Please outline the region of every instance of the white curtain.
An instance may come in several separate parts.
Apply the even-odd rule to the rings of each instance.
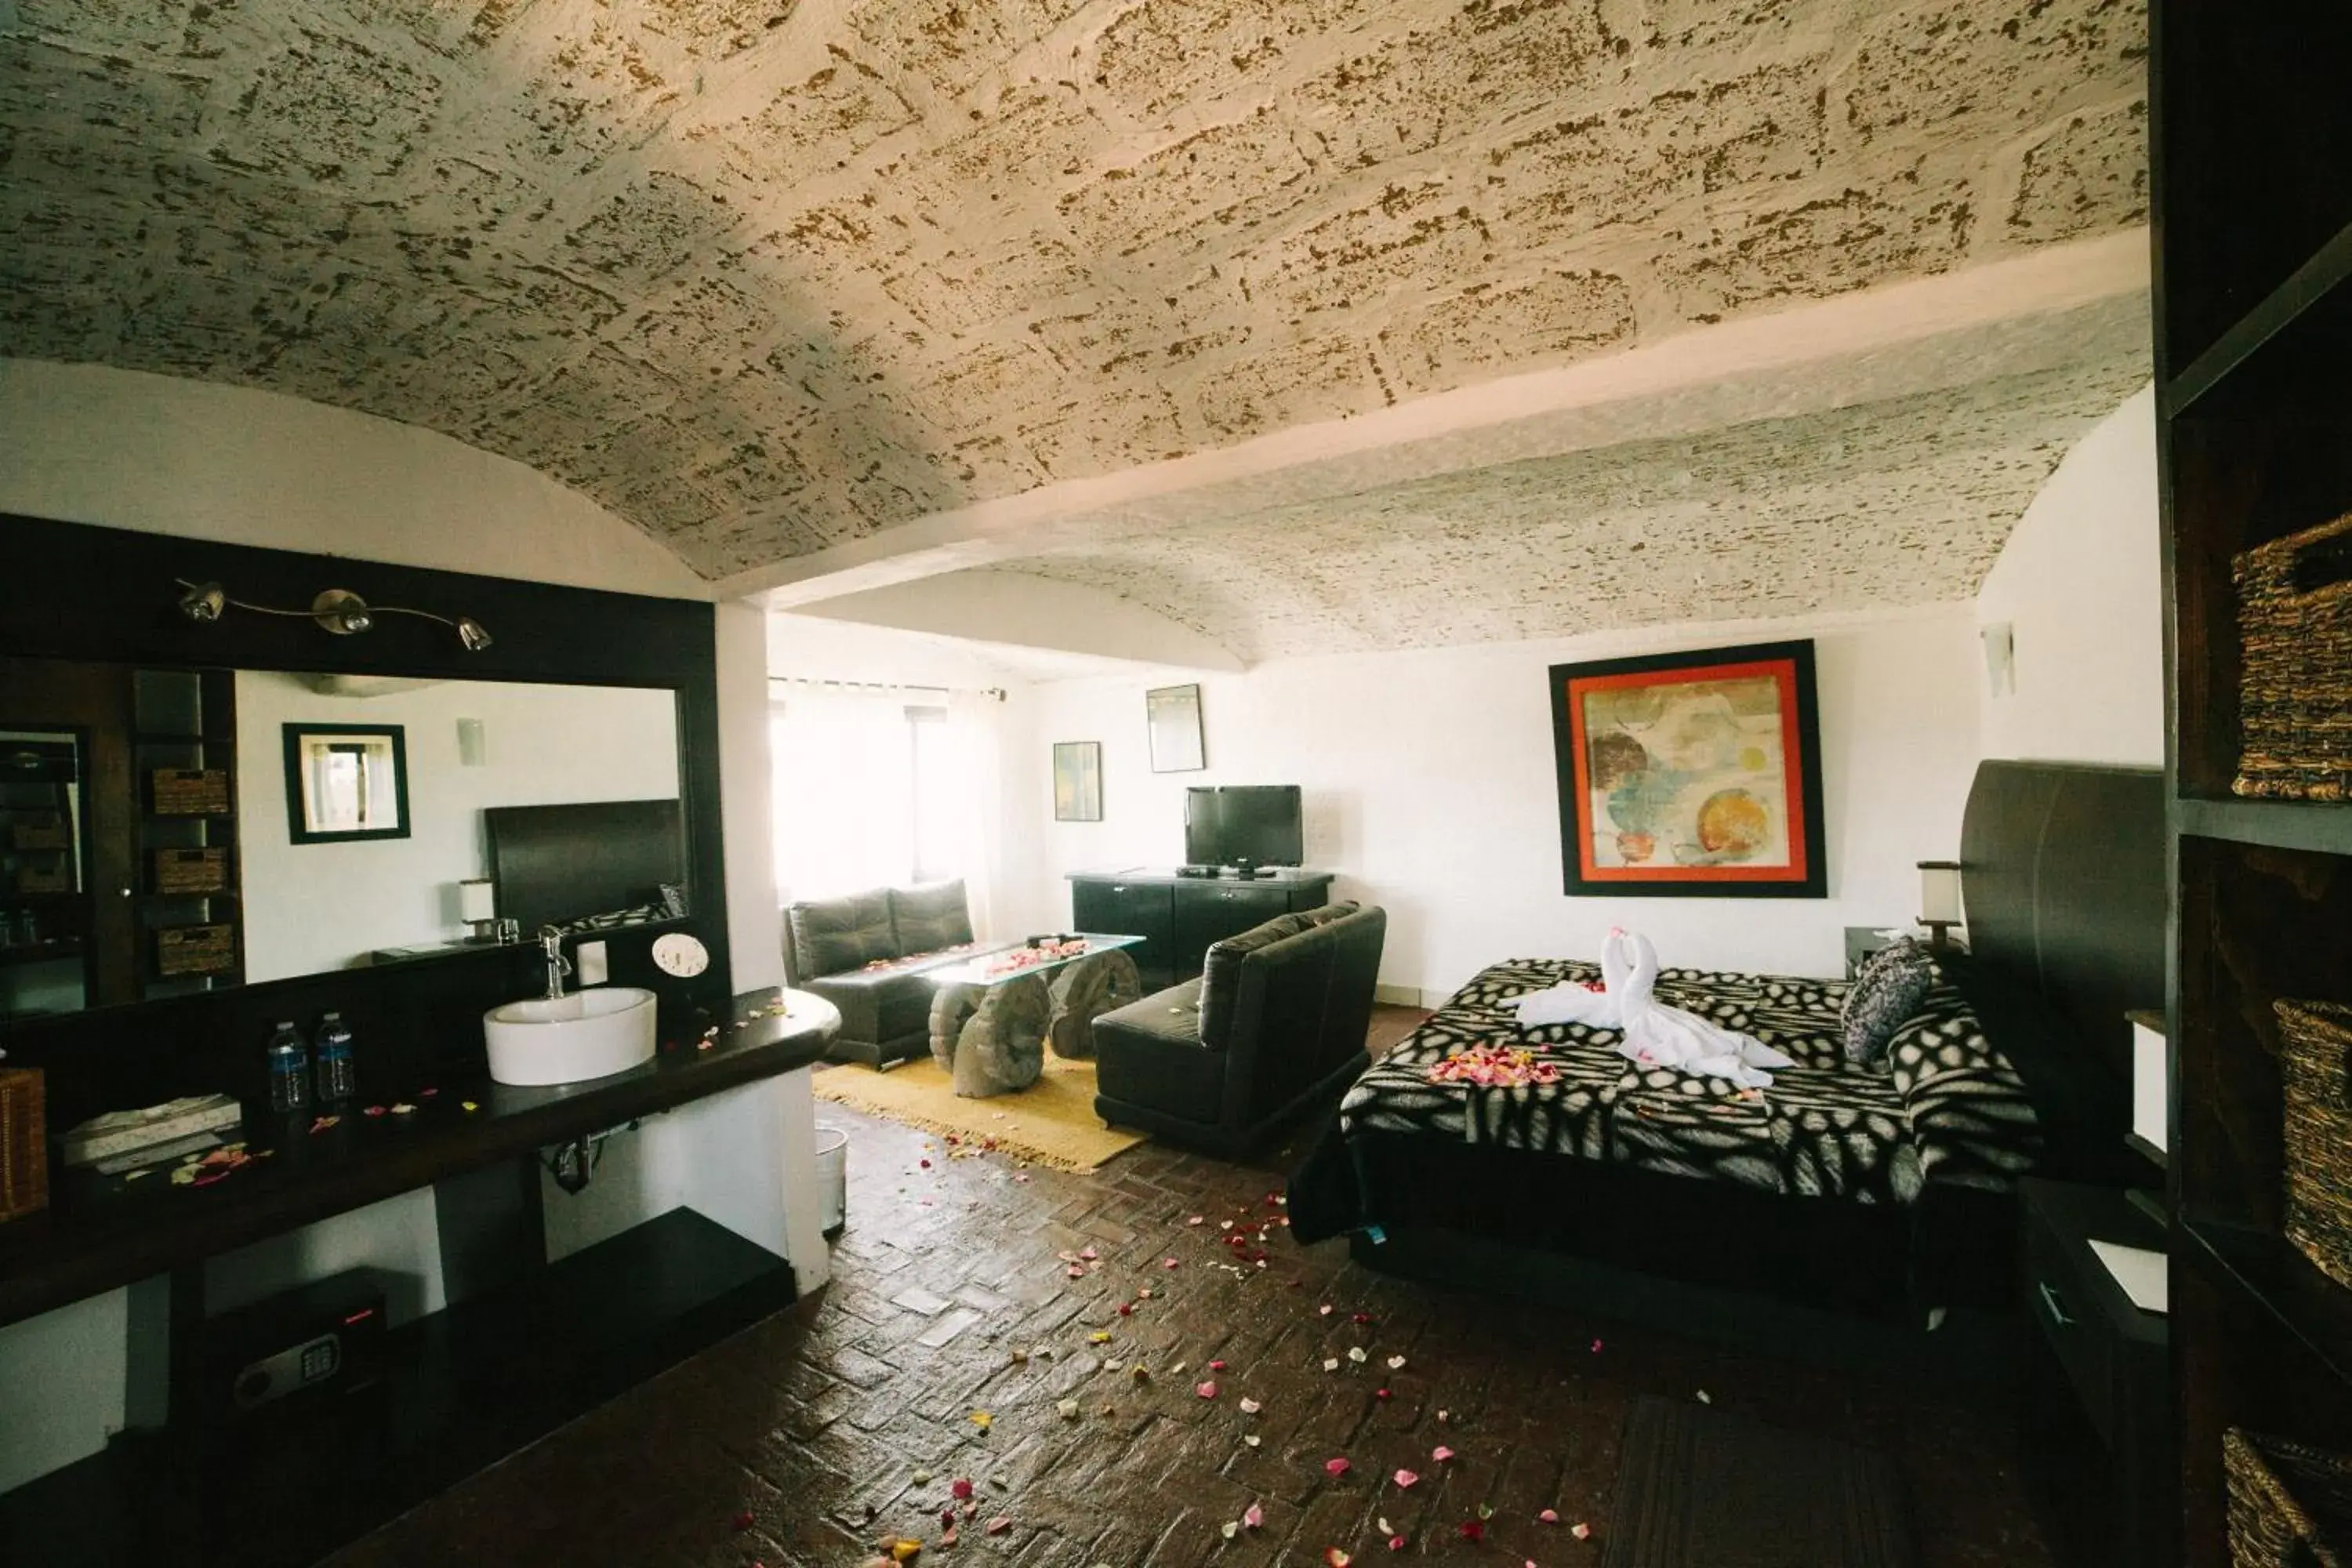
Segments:
[[[989,941],[996,936],[996,904],[1003,885],[1002,765],[1003,700],[990,692],[964,691],[951,694],[948,705],[950,736],[958,771],[962,876],[966,885],[967,902],[976,938]]]
[[[925,879],[962,877],[976,935],[992,934],[995,894],[1001,886],[1001,701],[991,694],[911,689],[872,690],[779,683],[772,721],[776,858],[779,901],[826,898]]]
[[[861,693],[818,687],[780,686],[772,721],[777,879],[780,901],[827,898],[910,880],[914,868],[912,750],[904,699],[898,693]]]

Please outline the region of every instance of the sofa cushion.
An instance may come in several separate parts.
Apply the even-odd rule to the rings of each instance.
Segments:
[[[1250,953],[1297,934],[1318,924],[1311,912],[1292,912],[1277,916],[1255,927],[1212,944],[1206,951],[1201,980],[1199,1036],[1202,1043],[1210,1049],[1223,1049],[1239,991],[1244,963]]]
[[[893,888],[887,891],[898,954],[911,956],[971,942],[973,938],[963,882],[961,879],[908,888]]]
[[[898,957],[889,897],[885,889],[875,889],[838,899],[799,902],[789,907],[787,920],[793,948],[797,973],[802,982],[861,967],[870,962]]]
[[[1894,1035],[1910,1020],[1937,975],[1934,962],[1927,948],[1910,938],[1900,939],[1870,956],[1861,966],[1847,993],[1843,1010],[1843,1056],[1848,1067],[1864,1071],[1886,1071],[1886,1052]]]
[[[1105,1014],[1093,1020],[1100,1098],[1206,1124],[1216,1123],[1222,1115],[1225,1063],[1223,1055],[1204,1048],[1199,1036],[1201,981],[1195,980]]]

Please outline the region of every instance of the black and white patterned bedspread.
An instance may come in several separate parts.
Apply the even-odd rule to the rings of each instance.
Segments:
[[[1516,960],[1486,968],[1358,1080],[1341,1104],[1340,1130],[1418,1132],[1738,1182],[1777,1193],[1842,1197],[1865,1203],[1911,1203],[1928,1181],[2001,1188],[2032,1165],[2040,1142],[2032,1103],[2017,1074],[1988,1040],[1957,991],[1939,979],[1891,1043],[1886,1074],[1848,1069],[1839,1048],[1844,982],[1680,970],[1660,972],[1655,998],[1755,1037],[1796,1059],[1764,1091],[1635,1063],[1614,1053],[1618,1032],[1565,1024],[1521,1029],[1512,1003],[1522,994],[1568,981],[1597,981],[1598,966],[1570,960]],[[1501,1088],[1430,1081],[1428,1068],[1450,1054],[1478,1045],[1526,1047],[1559,1070],[1557,1083]]]

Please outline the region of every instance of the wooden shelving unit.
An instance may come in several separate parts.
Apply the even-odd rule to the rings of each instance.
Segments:
[[[2352,805],[2239,799],[2231,793],[2240,754],[2240,635],[2231,562],[2242,552],[2352,512],[2352,27],[2331,0],[2158,0],[2151,14],[2156,257],[2156,357],[2168,616],[2175,953],[2172,980],[2172,1333],[2179,1393],[2184,1563],[2200,1568],[2229,1563],[2221,1434],[2236,1426],[2352,1452],[2352,1292],[2324,1275],[2282,1237],[2284,1147],[2276,999],[2352,1000]]]

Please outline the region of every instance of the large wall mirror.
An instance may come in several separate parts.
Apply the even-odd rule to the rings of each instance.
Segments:
[[[676,693],[648,689],[206,669],[201,670],[0,658],[0,1017],[33,1017],[339,970],[431,958],[497,941],[507,921],[528,941],[543,923],[585,929],[680,919],[692,905]]]

